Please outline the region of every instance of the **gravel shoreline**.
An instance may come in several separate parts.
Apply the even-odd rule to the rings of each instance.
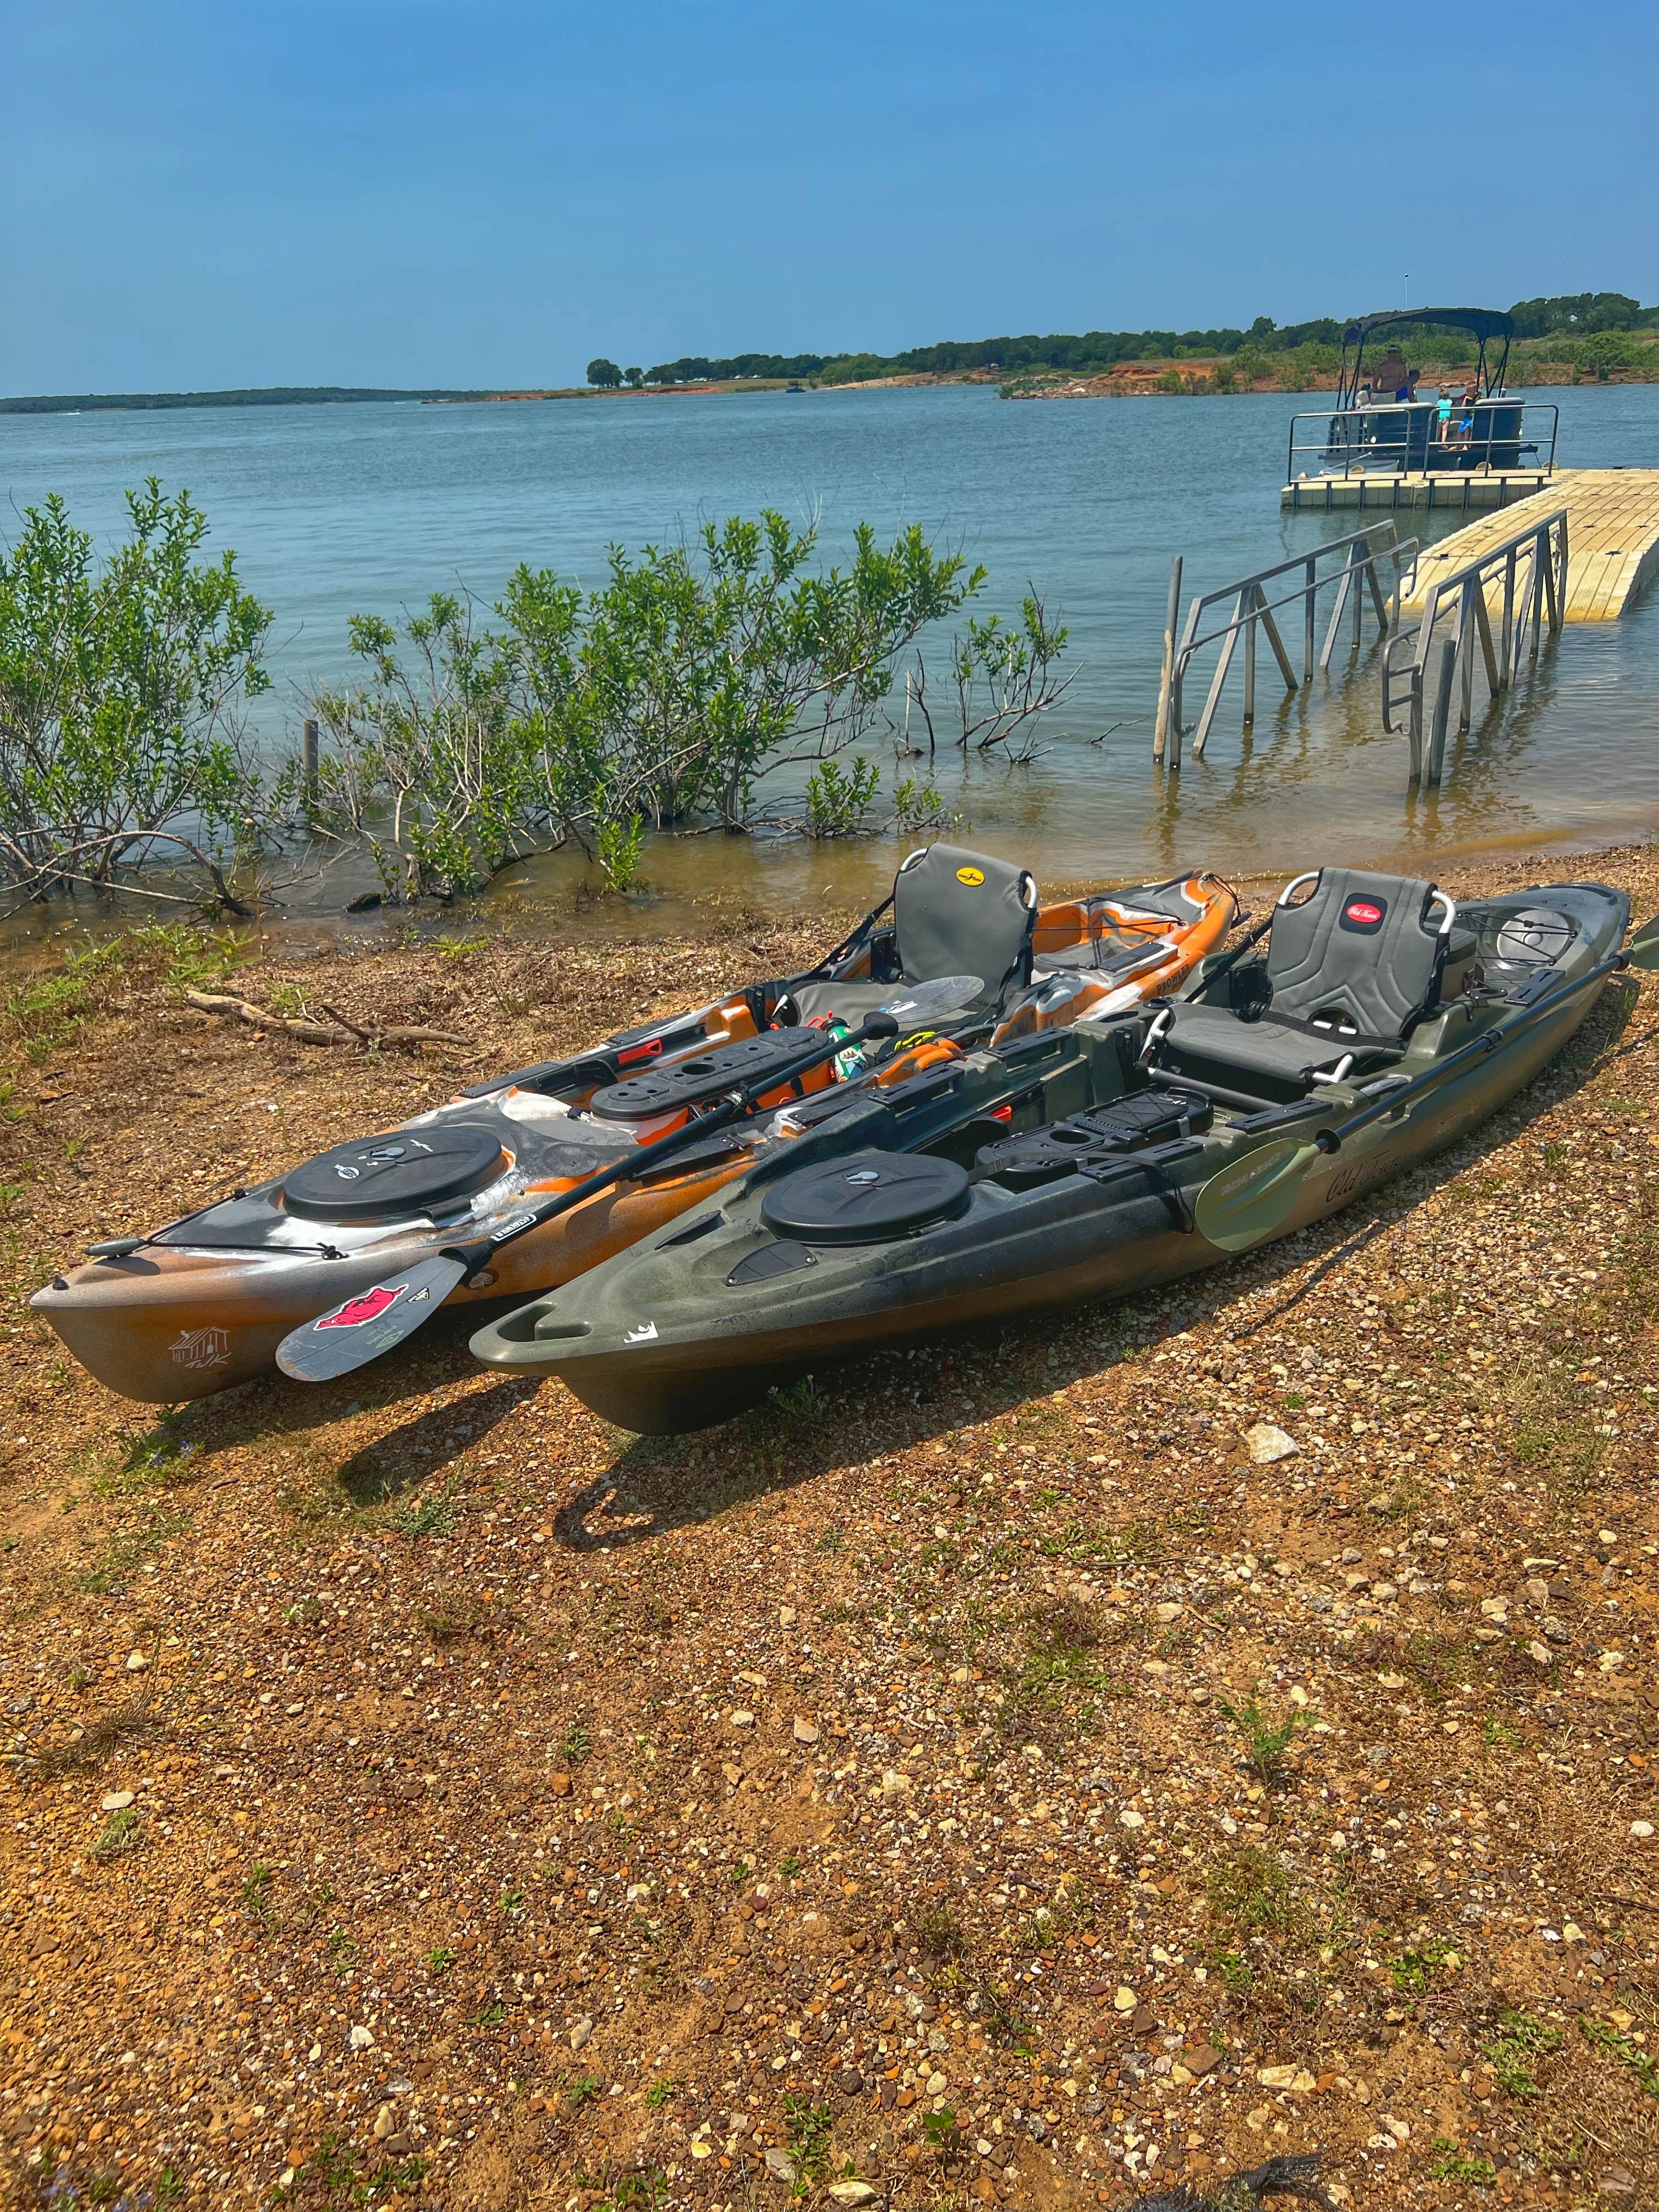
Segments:
[[[0,1898],[0,2171],[18,2204],[664,2207],[1107,2205],[1312,2149],[1340,2205],[1613,2207],[1659,2201],[1659,985],[1621,978],[1562,1059],[1475,1138],[1310,1232],[1169,1291],[849,1369],[700,1438],[631,1438],[567,1395],[477,1370],[459,1327],[337,1387],[255,1383],[161,1423],[89,1382],[23,1310],[27,1293],[92,1237],[137,1228],[477,1079],[794,959],[826,929],[749,918],[721,937],[597,951],[510,943],[265,957],[235,971],[248,998],[457,1031],[477,1052],[365,1056],[252,1035],[185,1008],[202,947],[154,939],[12,1011],[3,1193],[9,1250],[0,1654],[9,1729]],[[1577,864],[1659,907],[1659,854],[1646,848]],[[1457,896],[1548,878],[1539,861],[1447,872]]]

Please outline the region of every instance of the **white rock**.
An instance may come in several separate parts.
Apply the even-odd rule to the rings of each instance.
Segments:
[[[362,2025],[352,2025],[349,2030],[349,2040],[350,2048],[355,2051],[371,2049],[374,2047],[374,2039],[369,2028]]]
[[[944,2095],[948,2087],[947,2076],[937,2070],[929,2075],[926,2086],[926,2094],[930,2097],[936,2098]]]
[[[793,1723],[793,1737],[797,1743],[805,1746],[816,1745],[819,1741],[820,1731],[815,1722],[807,1717],[797,1716]]]
[[[827,2193],[835,2203],[846,2206],[858,2206],[869,2203],[878,2193],[870,2183],[859,2179],[849,2179],[830,2185]]]
[[[1632,1823],[1630,1832],[1633,1838],[1644,1840],[1652,1838],[1655,1833],[1655,1826],[1651,1821],[1639,1819]]]
[[[1115,2010],[1121,2014],[1132,2013],[1137,2006],[1138,1999],[1135,1990],[1127,1985],[1119,1985],[1115,1990],[1113,2001]]]
[[[574,2052],[580,2051],[589,2039],[592,2033],[593,2024],[591,2017],[584,2016],[571,2029],[569,2038],[570,2047]]]
[[[792,1606],[784,1606],[780,1608],[779,1616],[780,1626],[786,1628],[791,1628],[798,1625],[799,1616],[798,1609]]]
[[[1288,1433],[1274,1424],[1261,1421],[1246,1432],[1243,1439],[1250,1462],[1256,1465],[1272,1464],[1299,1454],[1300,1448]]]
[[[755,1717],[753,1711],[744,1709],[737,1709],[732,1711],[730,1717],[732,1726],[741,1729],[746,1729],[754,1725]]]
[[[796,2179],[795,2161],[789,2153],[777,2146],[770,2146],[765,2150],[764,2160],[768,2171],[775,2180],[791,2185]]]
[[[135,1793],[130,1790],[111,1791],[101,1799],[101,1809],[107,1814],[126,1809],[135,1802]]]
[[[1138,1829],[1145,1826],[1145,1816],[1136,1809],[1126,1807],[1120,1809],[1118,1819],[1121,1825],[1130,1830]]]
[[[141,1651],[134,1650],[129,1656],[126,1662],[127,1670],[133,1672],[143,1671],[149,1663],[147,1655]]]

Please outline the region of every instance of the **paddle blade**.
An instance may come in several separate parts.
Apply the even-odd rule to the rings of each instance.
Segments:
[[[430,1319],[468,1270],[464,1261],[441,1255],[416,1264],[289,1333],[276,1350],[276,1364],[289,1376],[308,1382],[325,1382],[350,1372],[391,1351]]]
[[[963,975],[933,979],[916,985],[896,985],[893,997],[883,1002],[878,1011],[894,1015],[901,1023],[912,1026],[916,1021],[968,1007],[984,988],[983,978]]]
[[[1288,1139],[1261,1147],[1218,1171],[1200,1191],[1193,1206],[1197,1229],[1209,1242],[1222,1250],[1243,1251],[1270,1237],[1289,1216],[1301,1194],[1307,1168],[1323,1157],[1315,1146]]]
[[[1626,949],[1630,964],[1637,969],[1650,971],[1659,970],[1659,916],[1656,916],[1633,933]]]

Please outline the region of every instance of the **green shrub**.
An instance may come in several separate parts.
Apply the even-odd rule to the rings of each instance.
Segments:
[[[226,874],[249,849],[259,781],[242,749],[244,705],[270,687],[263,656],[272,617],[240,583],[232,552],[212,562],[198,559],[209,525],[185,492],[169,500],[155,477],[126,498],[131,535],[100,562],[90,534],[75,529],[58,495],[27,512],[18,541],[0,553],[0,883],[27,898],[127,882],[143,864],[160,859],[192,869],[212,902],[244,912]]]

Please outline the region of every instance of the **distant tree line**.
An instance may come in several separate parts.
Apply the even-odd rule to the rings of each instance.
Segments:
[[[746,380],[853,382],[906,374],[1098,370],[1135,360],[1197,356],[1229,358],[1248,349],[1285,353],[1306,346],[1339,347],[1346,319],[1323,317],[1283,327],[1264,314],[1248,326],[1185,331],[1156,330],[994,337],[976,341],[947,341],[885,356],[869,351],[828,356],[746,353],[727,357],[685,356],[645,369],[641,381],[656,386]],[[1615,293],[1598,293],[1523,301],[1511,309],[1520,339],[1659,326],[1659,306],[1644,307],[1632,296]],[[591,364],[590,382],[622,381],[611,362]],[[1389,334],[1405,343],[1428,335],[1422,326],[1402,325]],[[611,373],[602,378],[592,376],[593,367]]]
[[[1516,303],[1510,310],[1518,338],[1538,338],[1565,332],[1581,336],[1607,331],[1631,331],[1659,324],[1659,307],[1644,308],[1633,296],[1604,292],[1551,298],[1539,298]]]

